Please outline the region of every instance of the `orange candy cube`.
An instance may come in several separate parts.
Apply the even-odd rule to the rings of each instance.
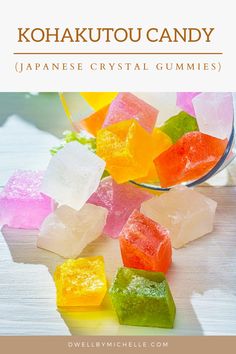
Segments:
[[[170,137],[159,129],[160,128],[154,128],[153,132],[152,132],[153,152],[153,159],[154,159],[158,156],[164,151],[165,151],[172,145],[172,141]],[[137,179],[136,182],[141,183],[154,183],[159,181],[159,180],[156,168],[154,163],[153,161],[147,175],[144,177]]]
[[[109,126],[98,131],[97,136],[97,155],[106,161],[106,169],[111,175],[117,183],[123,183],[147,175],[153,161],[154,148],[153,147],[151,135],[134,119],[129,119]]]
[[[147,175],[143,177],[136,179],[135,182],[140,183],[152,183],[154,184],[159,181],[156,168],[154,163],[152,161],[152,163]]]
[[[167,134],[163,132],[158,128],[154,128],[152,135],[152,139],[154,147],[154,158],[158,157],[161,153],[167,150],[173,143],[171,139]]]
[[[109,107],[109,105],[106,106],[93,113],[88,117],[82,120],[78,123],[80,127],[84,129],[88,132],[94,136],[96,136],[99,129],[100,130],[101,129],[107,114]]]

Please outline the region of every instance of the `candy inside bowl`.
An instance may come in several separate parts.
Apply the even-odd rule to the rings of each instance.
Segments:
[[[71,121],[74,129],[78,131],[84,130],[96,139],[96,154],[106,162],[106,170],[118,184],[130,181],[135,184],[145,188],[162,191],[167,190],[176,185],[182,184],[190,187],[202,183],[220,171],[231,162],[235,155],[234,146],[234,128],[233,99],[231,93],[209,93],[191,92],[169,93],[124,93],[89,92],[78,94],[78,98],[92,110],[87,114],[80,115],[80,109],[76,112],[70,113],[70,104],[66,94],[61,94],[65,110]]]

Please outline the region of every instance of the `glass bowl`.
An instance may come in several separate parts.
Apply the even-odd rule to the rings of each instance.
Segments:
[[[190,181],[181,183],[181,185],[184,185],[188,187],[193,187],[205,182],[210,178],[214,176],[221,171],[232,162],[236,155],[235,135],[235,131],[234,124],[225,150],[224,153],[216,165],[207,173],[201,177],[195,180]],[[166,188],[160,186],[160,185],[148,183],[140,183],[133,181],[129,181],[132,183],[141,187],[157,191],[167,191],[174,187],[175,186],[173,186]]]

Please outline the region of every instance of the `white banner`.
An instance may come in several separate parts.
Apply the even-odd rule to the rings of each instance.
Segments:
[[[199,0],[192,3],[188,0],[168,1],[147,0],[143,2],[122,0],[116,1],[107,0],[69,1],[65,2],[40,0],[39,2],[24,0],[17,2],[10,0],[5,2],[0,14],[1,53],[0,72],[0,91],[7,91],[205,91],[236,91],[235,2],[227,0],[220,2]]]

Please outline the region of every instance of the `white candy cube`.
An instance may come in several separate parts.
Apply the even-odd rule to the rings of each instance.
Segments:
[[[212,231],[216,207],[217,207],[217,203],[213,200],[196,191],[183,186],[178,186],[165,193],[158,197],[153,198],[143,202],[140,209],[143,214],[167,228],[170,232],[171,241],[174,248],[179,248],[192,241]]]
[[[93,241],[101,235],[106,222],[107,213],[108,213],[107,209],[102,207],[96,206],[92,204],[86,203],[81,210],[77,211],[65,205],[59,207],[45,219],[40,229],[40,233],[37,242],[37,246],[55,253],[65,258],[76,258],[89,243]]]
[[[88,150],[88,148],[77,142],[72,142],[65,145],[65,147],[57,152],[57,154],[52,157],[46,170],[42,184],[41,191],[45,194],[56,200],[61,205],[67,205],[74,209],[79,210],[96,190],[98,186],[105,167],[105,161],[92,152]]]

